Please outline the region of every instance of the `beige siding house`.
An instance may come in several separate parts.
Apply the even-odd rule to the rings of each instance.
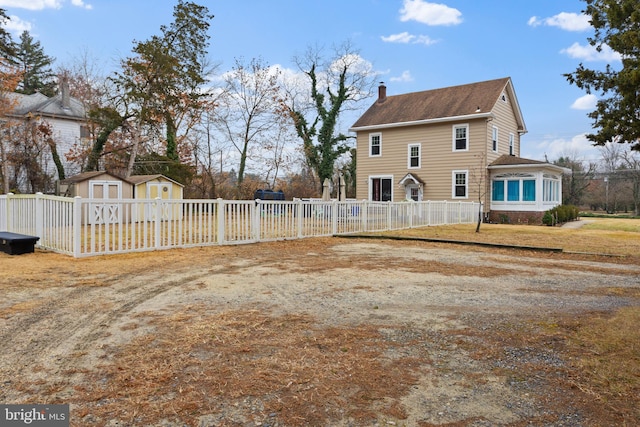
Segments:
[[[356,121],[350,130],[357,134],[357,198],[375,201],[430,200],[483,200],[486,219],[494,221],[538,222],[544,210],[561,203],[559,197],[544,203],[538,203],[545,196],[555,192],[544,193],[544,178],[560,183],[564,169],[553,165],[519,158],[521,137],[527,130],[511,79],[507,77],[499,79],[438,89],[392,96],[386,96],[386,87],[381,84],[376,102]],[[499,176],[497,185],[492,182],[494,175]],[[510,191],[498,192],[505,185]],[[533,191],[529,178],[534,180]]]

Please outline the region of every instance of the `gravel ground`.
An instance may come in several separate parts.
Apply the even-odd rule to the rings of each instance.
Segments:
[[[71,425],[186,425],[273,426],[317,425],[496,426],[591,426],[628,422],[573,381],[575,355],[567,350],[566,330],[557,325],[573,325],[590,316],[611,313],[620,308],[639,304],[640,266],[611,259],[501,250],[428,243],[324,238],[231,247],[201,248],[76,260],[45,252],[13,257],[1,254],[0,340],[0,403],[71,403]],[[159,351],[162,358],[185,357],[173,347],[200,327],[230,318],[246,323],[226,323],[225,333],[240,333],[248,328],[249,319],[286,319],[291,328],[274,332],[272,326],[261,328],[261,335],[274,334],[273,354],[288,348],[284,364],[308,350],[289,334],[327,338],[327,330],[356,331],[362,335],[337,347],[335,358],[354,354],[353,383],[368,380],[357,392],[349,390],[349,383],[329,383],[330,379],[315,380],[316,409],[294,404],[302,399],[304,381],[292,375],[288,386],[258,391],[259,376],[244,366],[243,374],[256,387],[214,396],[203,382],[202,404],[186,408],[166,406],[190,383],[175,378],[171,394],[149,386],[162,380],[148,380],[145,400],[163,400],[163,406],[147,418],[132,412],[133,392],[127,399],[95,395],[99,386],[120,396],[113,371],[136,370],[124,355],[137,352],[142,367]],[[213,377],[212,346],[195,340],[179,344],[203,363],[201,372]],[[253,366],[266,355],[238,339],[236,351],[251,354]],[[312,364],[305,370],[310,376],[315,369],[335,369]],[[141,342],[155,336],[153,347],[140,347]],[[321,390],[332,390],[333,398],[324,398]]]

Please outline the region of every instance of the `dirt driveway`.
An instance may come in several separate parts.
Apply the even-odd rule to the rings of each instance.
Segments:
[[[612,259],[385,240],[326,238],[251,245],[188,249],[77,260],[46,252],[11,257],[0,253],[0,403],[71,403],[71,425],[81,426],[375,426],[392,425],[423,426],[544,426],[620,425],[630,420],[615,407],[591,395],[575,371],[576,350],[567,335],[589,316],[609,314],[619,308],[640,303],[640,266]]]

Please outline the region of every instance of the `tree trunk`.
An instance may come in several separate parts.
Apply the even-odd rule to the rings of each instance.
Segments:
[[[53,139],[49,138],[47,141],[51,151],[53,160],[57,170],[59,180],[64,180],[65,178],[64,166],[63,165],[61,159],[57,150],[57,145]]]

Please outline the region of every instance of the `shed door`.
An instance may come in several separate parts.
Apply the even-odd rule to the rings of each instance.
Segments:
[[[88,194],[89,198],[95,200],[91,202],[91,206],[90,219],[91,223],[96,224],[115,223],[120,222],[121,216],[121,211],[119,203],[110,203],[105,200],[118,200],[122,199],[122,182],[118,181],[103,181],[93,180],[89,182]]]
[[[146,185],[147,198],[153,200],[157,199],[166,200],[172,199],[172,186],[170,183],[154,182],[148,182]],[[161,220],[170,220],[172,217],[172,203],[163,203],[161,207]],[[153,202],[150,206],[150,210],[147,216],[148,218],[155,219],[157,208],[157,202]]]

